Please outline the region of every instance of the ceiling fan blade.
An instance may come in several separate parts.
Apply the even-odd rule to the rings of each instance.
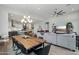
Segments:
[[[63,12],[61,13],[65,13],[67,12]]]
[[[63,13],[58,13],[58,15],[62,15],[67,12],[61,12]]]
[[[64,10],[62,10],[58,12],[58,14],[62,12]]]

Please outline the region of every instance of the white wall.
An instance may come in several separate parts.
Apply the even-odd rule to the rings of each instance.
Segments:
[[[0,7],[0,34],[3,35],[8,35],[8,31],[7,33],[8,29],[8,15],[6,11],[4,10],[6,9],[1,9]]]
[[[67,15],[58,17],[54,17],[48,20],[50,23],[50,29],[49,29],[51,33],[52,27],[52,25],[55,21],[57,26],[62,26],[66,25],[67,22],[71,21],[73,23],[74,27],[74,31],[78,33],[79,35],[79,11],[75,11],[77,12],[73,12]],[[8,13],[12,13],[16,14],[20,15],[18,14],[23,15],[27,15],[23,13],[14,9],[11,9],[3,7],[0,6],[0,34],[4,34],[8,35]],[[44,28],[45,24],[44,26],[45,22],[43,19],[44,23],[42,22],[43,23],[37,22],[39,23],[35,24],[35,27],[38,28],[38,24],[43,25]],[[36,28],[35,31],[37,30]]]
[[[74,27],[74,32],[77,32],[79,35],[79,11],[76,11],[69,14],[65,15],[62,15],[64,16],[53,17],[48,20],[50,25],[49,27],[49,31],[52,32],[52,24],[55,23],[56,23],[56,26],[66,26],[67,21],[68,22],[72,22],[72,23]],[[35,24],[35,28],[36,26],[35,31],[37,31],[38,26],[40,25],[43,26],[44,29],[44,26],[45,22],[44,19],[42,23],[37,22],[39,23]],[[44,24],[42,24],[43,22]],[[39,25],[38,25],[38,24],[39,24]]]
[[[8,25],[8,13],[13,13],[19,15],[27,15],[23,13],[14,9],[10,9],[5,7],[0,6],[0,35],[8,35],[8,30],[9,32]]]
[[[77,32],[79,35],[79,11],[74,11],[76,12],[73,12],[69,14],[63,16],[57,17],[55,17],[51,19],[53,24],[55,22],[57,26],[65,26],[67,22],[72,22],[72,23],[74,27],[74,32]]]
[[[41,22],[34,23],[34,33],[38,33],[37,32],[39,28],[40,25],[44,31],[46,29],[45,22],[47,21],[39,21]]]

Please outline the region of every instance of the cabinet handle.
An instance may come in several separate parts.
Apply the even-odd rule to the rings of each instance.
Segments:
[[[74,35],[72,35],[72,38],[74,38]]]

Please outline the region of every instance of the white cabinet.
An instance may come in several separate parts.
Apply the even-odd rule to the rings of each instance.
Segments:
[[[40,34],[42,33],[38,32],[36,33],[37,37],[42,37],[44,36]]]
[[[63,46],[63,40],[62,35],[58,34],[57,35],[57,45],[62,46]]]
[[[52,43],[52,39],[50,34],[49,33],[45,33],[43,37],[47,42]]]
[[[75,50],[76,48],[76,36],[73,34],[57,34],[57,45],[71,49],[71,50]]]
[[[57,45],[67,48],[72,49],[70,50],[75,50],[76,48],[76,38],[75,34],[61,34],[49,33],[45,33],[43,36],[43,37],[47,42]]]
[[[57,42],[56,38],[57,40],[56,35],[55,33],[51,33],[50,37],[51,35],[51,42],[52,44],[56,44]]]
[[[71,35],[67,37],[67,47],[74,50],[76,49],[76,36],[75,35]]]
[[[57,45],[64,47],[67,47],[67,43],[66,36],[62,34],[57,34]]]
[[[45,33],[43,37],[47,42],[54,44],[56,44],[56,34],[54,33]]]

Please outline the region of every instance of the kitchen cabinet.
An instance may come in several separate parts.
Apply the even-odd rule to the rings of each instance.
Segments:
[[[57,35],[57,45],[62,46],[63,46],[63,40],[62,35],[58,34]]]
[[[76,48],[76,35],[74,34],[61,34],[49,33],[44,33],[43,37],[42,35],[43,39],[44,39],[48,42],[53,44],[67,48],[72,49],[70,50],[75,50]]]
[[[57,34],[57,45],[67,48],[72,49],[70,50],[75,50],[76,48],[76,36],[73,34]]]
[[[52,43],[52,40],[50,39],[52,39],[50,34],[49,33],[45,33],[43,37],[47,42]]]
[[[57,45],[64,47],[67,47],[67,39],[66,35],[62,34],[57,34]]]
[[[43,37],[43,35],[39,32],[36,33],[36,34],[38,38],[41,37]]]
[[[68,36],[67,37],[67,47],[74,50],[76,49],[76,36],[74,35],[70,35]]]
[[[51,38],[51,43],[56,45],[57,43],[57,38],[55,33],[52,33],[50,34]]]
[[[44,36],[43,36],[46,41],[53,44],[56,44],[56,34],[54,33],[45,33]]]

